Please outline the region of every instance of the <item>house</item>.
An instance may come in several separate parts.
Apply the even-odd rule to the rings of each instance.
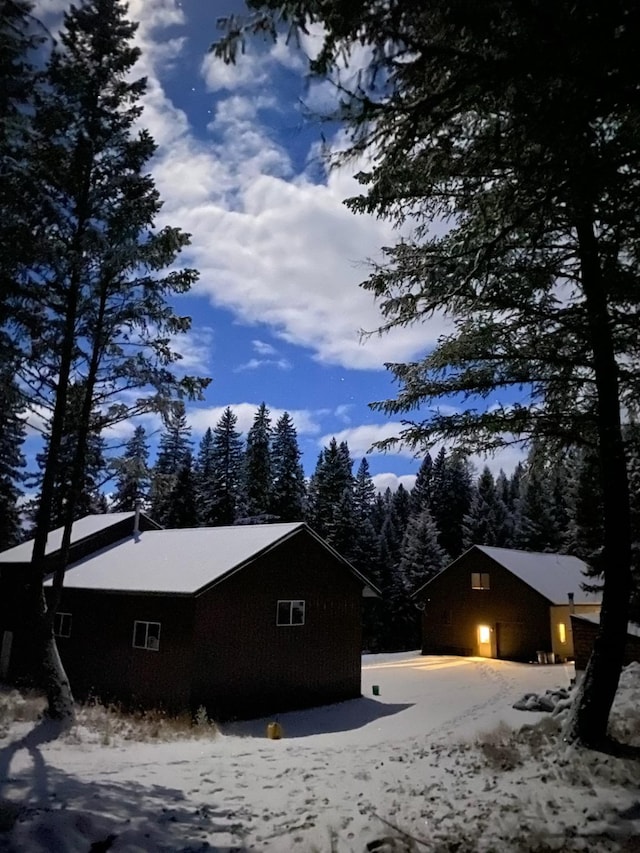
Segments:
[[[378,594],[368,581],[303,522],[176,530],[149,530],[125,537],[69,567],[55,624],[59,650],[76,697],[92,695],[138,707],[162,707],[171,712],[204,706],[215,718],[246,717],[349,699],[361,695],[361,603],[363,595]]]
[[[26,645],[20,642],[20,632],[24,627],[22,602],[25,586],[29,579],[33,540],[30,540],[0,553],[0,679],[19,679],[28,668],[23,657]],[[161,529],[159,525],[143,513],[130,511],[87,516],[74,522],[72,529],[69,562],[76,562],[124,538],[146,530]],[[52,574],[59,563],[61,551],[63,528],[59,528],[49,533],[45,555],[45,574]]]
[[[527,661],[545,658],[539,655],[552,653],[557,659],[573,658],[574,653],[570,613],[599,613],[601,594],[584,591],[586,565],[575,557],[557,554],[537,553],[477,545],[472,547],[414,593],[417,606],[422,610],[422,653],[469,655]]]
[[[574,647],[575,669],[577,673],[585,670],[592,650],[599,626],[599,614],[572,614],[571,618]],[[630,621],[627,626],[627,639],[625,647],[624,666],[634,661],[640,661],[640,624]]]

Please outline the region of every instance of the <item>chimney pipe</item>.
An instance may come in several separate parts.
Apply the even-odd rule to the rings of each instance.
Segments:
[[[573,592],[568,593],[569,606],[569,610],[570,614],[571,614],[575,613],[574,594]]]

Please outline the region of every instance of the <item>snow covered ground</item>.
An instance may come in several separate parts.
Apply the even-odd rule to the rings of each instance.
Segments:
[[[363,698],[337,705],[279,716],[283,740],[266,739],[267,719],[224,726],[219,736],[154,743],[136,742],[80,726],[60,740],[40,743],[33,722],[6,725],[0,744],[0,851],[27,853],[126,851],[287,851],[425,851],[517,853],[551,851],[640,851],[640,766],[636,761],[569,749],[557,737],[558,716],[511,708],[523,695],[568,687],[573,671],[571,666],[537,666],[478,659],[422,657],[417,654],[366,656],[363,662]],[[640,745],[640,664],[626,669],[613,714],[619,731],[629,741]]]

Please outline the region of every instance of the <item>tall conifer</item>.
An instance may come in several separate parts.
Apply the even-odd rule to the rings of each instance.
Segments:
[[[150,480],[149,459],[149,448],[145,428],[141,425],[137,425],[133,434],[126,444],[124,454],[112,462],[111,467],[116,471],[116,485],[112,500],[112,511],[133,511],[138,506],[146,507],[149,495]]]
[[[245,520],[273,520],[271,508],[273,480],[271,450],[271,420],[269,410],[264,402],[258,408],[252,425],[247,434],[244,461],[244,486],[243,491]]]
[[[273,432],[271,467],[272,481],[270,508],[272,514],[280,521],[286,522],[302,520],[305,511],[306,495],[306,483],[303,469],[300,460],[301,456],[295,427],[289,413],[284,412],[277,422]]]

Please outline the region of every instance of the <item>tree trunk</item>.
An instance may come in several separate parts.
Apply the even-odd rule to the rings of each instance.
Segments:
[[[598,436],[604,511],[603,594],[599,630],[587,668],[576,697],[565,734],[567,740],[597,746],[606,741],[609,715],[616,693],[624,658],[631,587],[631,554],[630,499],[624,446],[621,427],[618,373],[612,332],[592,215],[579,221],[577,229],[583,288],[593,355],[598,404]]]
[[[61,723],[60,732],[68,729],[75,719],[75,706],[69,682],[61,662],[53,631],[53,614],[48,607],[42,584],[42,577],[40,573],[29,587],[28,611],[26,615],[25,633],[30,635],[33,656],[29,659],[33,674],[41,688],[45,691],[47,698],[47,718]]]
[[[72,369],[81,281],[81,272],[77,261],[71,270],[62,316],[62,338],[60,343],[58,375],[50,430],[49,445],[36,517],[36,526],[31,563],[31,586],[27,599],[28,607],[27,620],[33,622],[36,655],[42,665],[43,685],[47,695],[49,716],[53,719],[73,718],[73,702],[68,681],[58,653],[53,632],[54,607],[47,607],[43,584],[46,572],[46,549],[51,520],[51,509],[58,470],[58,457],[64,432],[64,424]],[[82,256],[82,240],[88,218],[88,199],[91,165],[80,161],[77,172],[83,176],[83,189],[76,210],[78,223],[69,255],[75,259]],[[57,565],[56,575],[64,571],[64,566]]]
[[[47,714],[50,718],[62,723],[63,730],[69,728],[75,720],[75,705],[69,681],[61,661],[53,633],[51,622],[47,619],[48,632],[44,639],[42,664],[44,685],[47,695],[48,703]]]

